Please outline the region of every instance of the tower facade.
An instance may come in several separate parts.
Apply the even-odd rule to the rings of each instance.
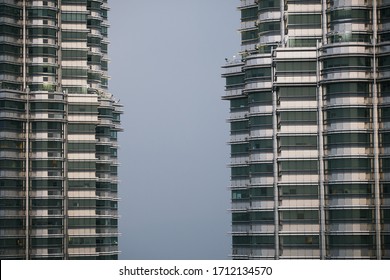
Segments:
[[[293,258],[336,259],[390,259],[390,140],[390,70],[390,0],[241,0],[239,8],[241,15],[241,57],[228,60],[223,67],[227,85],[223,99],[230,101],[230,122],[232,217],[232,258],[237,259],[289,259]]]
[[[121,106],[108,91],[107,20],[108,5],[106,0],[0,0],[0,259],[118,259],[118,221],[117,132],[121,130],[120,123]]]

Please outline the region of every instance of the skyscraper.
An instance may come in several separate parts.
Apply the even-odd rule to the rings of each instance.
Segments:
[[[107,20],[108,5],[106,0],[0,0],[0,259],[117,259],[118,252],[117,133],[120,129],[120,116],[123,108],[108,91]]]
[[[302,258],[329,259],[390,259],[390,0],[242,0],[239,8],[241,15],[241,51],[239,58],[227,59],[223,75],[226,79],[226,92],[223,98],[230,101],[230,122],[232,217],[232,258],[237,259],[279,259]]]

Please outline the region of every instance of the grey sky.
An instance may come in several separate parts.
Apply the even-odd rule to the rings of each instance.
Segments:
[[[227,259],[230,252],[230,213],[226,210],[230,207],[228,186],[229,182],[229,171],[227,167],[229,150],[227,145],[229,128],[225,120],[228,116],[228,103],[221,100],[225,83],[220,77],[225,57],[231,57],[239,50],[239,35],[235,33],[239,26],[238,0],[150,0],[146,1],[110,0],[110,66],[110,91],[123,103],[125,114],[121,117],[125,132],[120,134],[120,198],[120,230],[122,234],[120,239],[121,259]]]

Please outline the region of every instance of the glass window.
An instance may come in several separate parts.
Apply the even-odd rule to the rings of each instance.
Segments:
[[[386,223],[389,223],[390,221],[390,209],[383,209],[382,212],[382,221]]]
[[[87,5],[88,10],[96,10],[100,11],[101,7],[101,3],[100,2],[102,1],[89,1],[88,0]]]
[[[82,113],[93,114],[98,112],[98,107],[97,105],[85,104],[76,104],[72,105],[69,105],[68,110],[72,113],[78,113],[78,114]]]
[[[241,21],[243,22],[248,21],[252,21],[257,20],[258,16],[257,17],[258,12],[258,8],[257,7],[253,7],[251,8],[247,8],[241,9]]]
[[[245,70],[245,77],[246,79],[257,78],[270,78],[271,74],[271,68],[252,68]]]
[[[7,209],[17,209],[23,207],[24,202],[23,199],[15,199],[17,198],[10,199],[0,198],[0,208],[2,209],[6,208]]]
[[[276,62],[276,71],[279,72],[307,72],[316,73],[317,64],[316,61],[278,61],[280,62]]]
[[[248,121],[234,121],[236,122],[231,122],[231,133],[235,133],[244,132],[248,129]]]
[[[69,227],[72,228],[76,228],[97,227],[102,227],[100,226],[107,227],[117,227],[118,223],[117,219],[107,218],[69,218]]]
[[[15,101],[7,100],[0,100],[0,109],[5,110],[11,110],[24,111],[25,106],[24,102]]]
[[[370,11],[367,9],[352,9],[344,8],[342,9],[334,10],[330,10],[329,14],[329,18],[331,25],[340,21],[345,22],[349,22],[362,23],[369,22],[370,18]]]
[[[263,163],[259,164],[251,164],[250,167],[250,172],[252,175],[259,176],[271,176],[273,173],[273,164],[271,163]]]
[[[108,127],[96,127],[96,135],[100,137],[111,137],[116,135],[112,135],[112,132],[110,128]]]
[[[57,54],[57,49],[54,47],[28,47],[28,50],[29,56],[33,57],[34,56],[56,56]]]
[[[287,148],[300,149],[298,148],[305,149],[317,149],[317,136],[310,135],[306,136],[282,136],[278,139],[280,139],[279,143],[281,148]]]
[[[231,170],[231,178],[233,179],[241,177],[248,177],[249,175],[249,167],[247,166],[242,166],[238,167],[232,167]]]
[[[47,131],[54,132],[61,132],[62,130],[62,124],[58,122],[33,122],[32,125],[32,131],[34,132],[38,132],[43,131],[43,132]]]
[[[41,170],[50,169],[54,169],[58,170],[62,168],[62,161],[58,160],[33,160],[32,162],[32,166],[33,170]]]
[[[390,158],[382,158],[381,161],[382,171],[385,172],[390,172]]]
[[[274,195],[274,188],[272,187],[260,187],[258,188],[251,188],[249,189],[250,195],[250,197],[255,198],[260,198],[263,200],[269,199],[273,199]]]
[[[321,38],[310,38],[300,37],[302,38],[297,37],[288,39],[288,46],[291,47],[316,47],[317,45],[317,41],[321,40],[319,39]]]
[[[385,97],[390,96],[390,82],[387,82],[385,81],[380,83],[380,95]]]
[[[328,165],[328,171],[331,172],[338,172],[336,171],[347,172],[357,171],[364,172],[371,172],[371,159],[367,158],[341,158],[337,159],[330,159],[327,161]]]
[[[101,21],[100,19],[96,19],[90,18],[92,19],[87,19],[87,27],[89,28],[93,28],[100,29],[101,25]]]
[[[250,220],[256,222],[256,221],[261,222],[273,222],[274,220],[274,212],[272,211],[257,211],[255,212],[250,212],[249,214]]]
[[[321,26],[321,14],[314,14],[310,13],[312,14],[289,14],[288,16],[287,23],[288,27],[293,27],[297,26],[301,27],[303,26],[306,28],[320,28]]]
[[[380,34],[379,32],[379,37],[378,42],[386,42],[390,41],[390,32],[381,32]]]
[[[87,52],[86,50],[78,49],[63,49],[62,52],[62,59],[65,60],[86,60],[87,56]]]
[[[57,36],[57,31],[55,28],[47,27],[29,27],[28,29],[28,33],[29,37],[39,37],[52,38],[56,38]]]
[[[52,199],[32,199],[31,201],[33,209],[46,208],[62,208],[62,200],[60,199],[56,199],[50,198]]]
[[[98,115],[100,116],[112,118],[112,115],[113,109],[109,108],[98,108]]]
[[[48,102],[32,102],[30,105],[30,110],[33,111],[63,111],[64,109],[64,104],[60,103]]]
[[[350,57],[346,57],[328,58],[324,59],[323,64],[324,71],[329,70],[341,68],[347,68],[359,70],[360,69],[367,69],[371,67],[371,58],[367,57],[352,56]]]
[[[297,87],[291,86],[289,87],[278,87],[277,90],[278,98],[281,100],[316,100],[317,92],[317,91],[316,87],[310,87],[306,86],[302,87]]]
[[[62,76],[64,79],[77,78],[86,78],[87,76],[87,69],[79,68],[62,68]]]
[[[21,48],[20,46],[16,46],[5,43],[0,43],[0,53],[13,55],[17,55],[17,56],[21,55]]]
[[[317,112],[313,111],[283,111],[281,112],[280,113],[280,120],[281,124],[296,124],[298,123],[302,125],[313,125],[317,124]]]
[[[281,211],[279,212],[281,221],[286,223],[287,222],[294,222],[301,223],[303,222],[318,223],[319,219],[319,211],[317,210],[290,210],[288,211]]]
[[[62,40],[65,42],[69,42],[86,41],[87,39],[87,33],[83,31],[71,30],[63,30],[62,33]]]
[[[0,3],[0,16],[15,17],[19,17],[21,13],[21,8],[17,7],[8,6],[5,1],[4,3]]]
[[[339,209],[335,210],[330,210],[328,211],[329,219],[330,222],[337,222],[337,221],[345,223],[346,222],[357,222],[355,221],[364,222],[371,222],[373,218],[373,214],[372,210],[366,209],[343,209],[337,210]]]
[[[343,82],[341,83],[333,83],[326,85],[326,93],[328,100],[332,95],[336,95],[339,96],[340,94],[350,96],[370,96],[370,84],[366,82]]]
[[[95,143],[84,143],[81,142],[77,143],[69,143],[68,146],[68,151],[71,153],[91,152],[95,152],[96,148],[94,147],[96,147]]]
[[[111,154],[111,149],[109,145],[96,145],[96,152],[100,154]]]
[[[21,160],[2,159],[1,159],[0,162],[0,170],[16,170],[21,171],[21,170],[23,167],[23,161]]]
[[[232,196],[232,200],[244,200],[249,198],[249,191],[248,189],[244,189],[242,190],[232,190],[231,194]]]
[[[348,42],[357,42],[370,43],[371,41],[371,35],[369,34],[362,34],[356,33],[346,32],[344,33],[332,34],[328,36],[328,38],[331,43]]]
[[[368,184],[330,184],[327,186],[328,190],[328,194],[331,195],[345,196],[356,195],[372,194],[372,185]]]
[[[16,64],[4,63],[0,63],[0,74],[10,74],[19,75],[21,72],[21,66]]]
[[[251,140],[250,143],[250,149],[253,151],[259,151],[263,152],[267,151],[271,152],[273,149],[273,140],[271,139],[261,139],[257,140]]]
[[[249,222],[250,220],[249,215],[250,214],[246,212],[243,212],[239,213],[232,213],[232,221],[233,223],[240,222]]]
[[[95,199],[69,199],[69,207],[70,209],[85,208],[96,208],[97,202]]]
[[[62,147],[62,142],[56,141],[36,141],[32,142],[32,149],[33,151],[48,150],[57,150],[61,151]]]
[[[280,32],[280,21],[274,21],[270,22],[263,22],[259,24],[259,32],[264,34],[265,33]]]
[[[326,144],[329,146],[346,146],[350,147],[353,146],[357,146],[370,147],[371,145],[370,136],[372,136],[368,133],[361,133],[354,132],[350,133],[342,133],[328,134],[326,137]]]
[[[253,30],[243,31],[241,33],[241,40],[244,41],[257,40],[258,38],[258,30],[256,29],[257,30]]]
[[[280,0],[261,0],[263,1],[258,1],[259,3],[259,10],[272,9],[270,8],[280,9]]]
[[[31,238],[31,245],[34,247],[62,247],[63,239],[64,238],[56,238],[52,237],[50,238],[47,237],[43,238]]]
[[[56,19],[57,12],[54,10],[49,9],[37,8],[33,7],[28,9],[28,16],[30,19],[31,20],[33,18],[43,18]]]
[[[55,66],[29,66],[28,69],[30,75],[55,75],[57,72],[57,67]]]
[[[71,161],[68,163],[68,167],[69,171],[92,171],[96,170],[96,162],[86,161],[77,161],[79,162],[74,161]]]
[[[87,15],[83,13],[71,12],[65,12],[61,13],[61,18],[62,22],[66,23],[67,22],[79,22],[86,23],[87,19]]]
[[[272,49],[278,48],[276,47],[279,45],[273,44],[259,44],[256,47],[256,51],[257,49],[258,53],[263,54],[267,53],[267,54],[271,53]]]
[[[58,228],[62,227],[63,223],[62,222],[62,218],[33,218],[32,220],[32,224],[33,228],[51,228],[58,227]]]
[[[249,122],[250,126],[253,127],[259,126],[262,127],[272,127],[272,122],[273,118],[272,115],[267,115],[263,116],[256,116],[250,117]]]
[[[249,144],[247,143],[243,143],[245,144],[232,144],[231,147],[231,155],[239,155],[248,153],[249,149]]]
[[[248,93],[249,97],[248,96],[248,101],[250,104],[257,103],[267,104],[271,105],[272,103],[272,92],[267,91],[265,92],[252,92]]]
[[[79,180],[73,181],[75,180],[72,180],[68,181],[68,187],[71,189],[94,189],[98,186],[96,186],[96,182],[94,181]]]
[[[383,24],[390,22],[390,7],[386,7],[379,10],[379,22]]]
[[[20,27],[7,25],[7,23],[1,23],[0,26],[0,34],[4,34],[13,36],[18,37],[20,34],[21,36],[21,29]]]
[[[0,120],[0,131],[17,131],[21,132],[21,130],[23,127],[23,123],[19,121],[4,120]]]
[[[254,198],[259,198],[263,200],[269,199],[273,199],[274,195],[274,189],[270,187],[261,187],[259,188],[254,188],[239,190],[233,190],[232,193],[232,199],[235,200]]]
[[[24,183],[25,182],[21,180],[9,179],[1,179],[0,177],[0,188],[3,189],[7,189],[9,188],[15,190],[21,190],[23,187]]]
[[[366,122],[369,121],[370,117],[370,109],[368,108],[335,108],[333,109],[328,109],[326,114],[328,123],[329,122],[339,122],[350,121],[352,120],[362,122],[362,121]]]
[[[10,140],[0,140],[0,149],[1,151],[8,150],[21,151],[23,150],[24,142],[20,141]]]
[[[32,187],[34,190],[37,189],[62,189],[62,181],[60,180],[46,179],[48,180],[32,180]]]
[[[6,219],[0,218],[0,228],[4,229],[8,228],[17,229],[22,229],[23,227],[23,219]]]
[[[242,245],[240,246],[246,245],[250,245],[254,246],[259,245],[263,247],[266,246],[274,246],[275,240],[274,236],[233,236],[233,241],[232,239],[233,246],[238,245]]]
[[[390,55],[386,55],[388,56],[384,56],[378,57],[378,63],[379,69],[380,71],[385,70],[386,70],[390,69]]]
[[[319,236],[317,235],[289,235],[285,236],[281,236],[280,238],[281,246],[286,247],[293,247],[302,248],[313,247],[318,248],[319,246]]]
[[[317,173],[318,171],[318,161],[314,160],[290,160],[288,161],[283,161],[279,162],[279,172],[284,173]]]
[[[241,98],[231,99],[230,102],[230,107],[231,111],[243,109],[247,108],[248,104],[248,100],[245,96],[245,98]]]
[[[279,195],[284,198],[292,197],[294,198],[298,197],[307,198],[318,198],[318,186],[316,185],[289,185],[285,186],[280,186],[279,189]]]

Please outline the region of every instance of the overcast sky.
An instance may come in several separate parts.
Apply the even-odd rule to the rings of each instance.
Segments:
[[[227,166],[229,159],[229,127],[226,121],[228,114],[228,102],[220,100],[224,90],[224,81],[221,77],[225,57],[232,57],[239,49],[239,12],[235,9],[239,4],[239,0],[108,0],[111,10],[109,14],[110,64],[110,90],[123,105],[125,113],[122,117],[124,132],[119,135],[120,147],[120,233],[121,259],[228,259],[231,247],[229,202],[230,196],[228,189],[230,172]]]

